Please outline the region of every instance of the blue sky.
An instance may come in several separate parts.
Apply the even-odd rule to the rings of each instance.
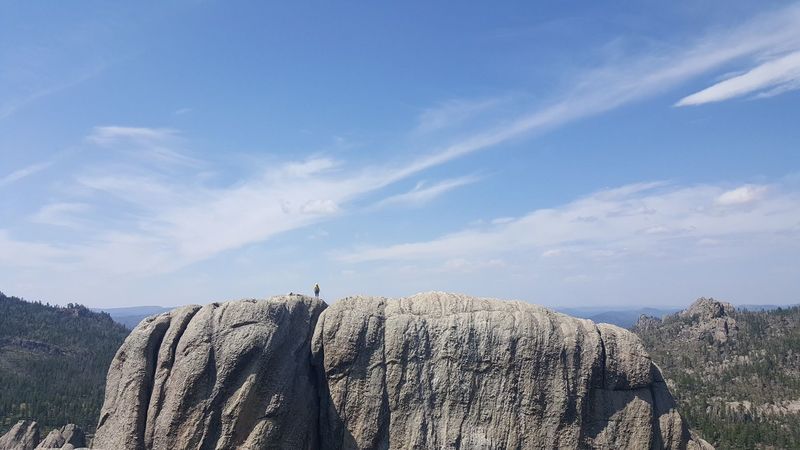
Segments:
[[[800,301],[800,10],[798,2],[558,2],[459,3],[403,2],[399,5],[320,2],[289,3],[188,1],[151,4],[0,2],[0,289],[5,293],[57,303],[76,301],[92,306],[173,305],[308,291],[318,281],[328,301],[354,294],[398,296],[436,289],[523,300],[551,306],[623,305],[648,306],[683,305],[702,295],[740,303],[792,303]]]

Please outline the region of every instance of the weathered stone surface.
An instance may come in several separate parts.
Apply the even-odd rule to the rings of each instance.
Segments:
[[[40,431],[37,422],[28,420],[20,420],[4,435],[0,439],[0,450],[33,450],[36,446],[40,439]]]
[[[109,449],[205,449],[318,448],[318,399],[309,351],[311,335],[318,316],[326,306],[323,302],[304,296],[285,296],[264,300],[244,300],[204,306],[188,306],[143,321],[131,334],[117,353],[109,371],[105,399],[93,447]]]
[[[332,305],[320,317],[312,343],[315,363],[320,369],[321,406],[320,427],[322,449],[375,448],[459,448],[482,449],[525,448],[702,448],[704,441],[693,439],[679,414],[658,370],[633,334],[617,327],[565,316],[531,304],[500,301],[440,293],[427,293],[397,300],[381,298],[347,298]]]
[[[46,436],[44,440],[40,442],[36,449],[48,449],[57,448],[63,450],[70,450],[86,446],[86,438],[84,433],[80,428],[73,424],[69,424],[59,429],[53,430]]]
[[[703,340],[716,344],[723,344],[738,333],[738,327],[733,316],[735,309],[730,303],[718,301],[712,298],[704,298],[702,297],[697,300],[686,310],[679,313],[678,316],[683,318],[692,319],[697,323],[686,332],[693,338]]]
[[[109,371],[106,396],[93,448],[118,449],[317,449],[449,448],[454,449],[623,448],[707,448],[705,442],[691,434],[679,413],[658,368],[653,364],[637,337],[620,327],[569,317],[532,304],[484,299],[444,293],[430,293],[399,299],[357,297],[340,300],[330,307],[315,299],[291,295],[263,301],[250,300],[181,308],[143,321],[120,348]]]

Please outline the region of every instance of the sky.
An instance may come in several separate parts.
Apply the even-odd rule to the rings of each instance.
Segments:
[[[178,305],[310,291],[318,282],[327,301],[358,294],[394,297],[435,290],[521,300],[548,306],[682,306],[703,295],[751,305],[800,303],[800,3],[779,1],[505,2],[215,2],[0,2],[0,289],[6,294],[58,304],[77,302],[89,306]]]

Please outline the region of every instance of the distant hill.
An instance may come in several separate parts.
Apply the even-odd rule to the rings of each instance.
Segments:
[[[641,338],[652,358],[661,368],[671,390],[678,397],[681,412],[701,435],[718,448],[746,449],[755,448],[800,449],[800,307],[784,307],[763,311],[738,310],[729,304],[710,299],[701,298],[686,310],[663,318],[642,317],[633,329]]]
[[[37,302],[29,302],[0,293],[0,436],[20,419],[34,418],[46,431],[73,422],[88,431],[94,430],[103,400],[106,374],[112,358],[129,332],[124,326],[114,322],[108,314],[94,312],[80,305],[71,304],[66,307],[51,306]]]
[[[100,312],[104,312],[110,315],[113,320],[123,325],[129,329],[135,328],[144,318],[170,311],[175,308],[168,308],[157,306],[137,306],[133,307],[107,308],[96,308],[92,311]]]
[[[634,308],[630,309],[618,308],[590,307],[571,307],[569,308],[555,308],[555,310],[575,317],[589,319],[597,323],[608,323],[625,328],[630,328],[634,326],[641,315],[645,315],[659,317],[679,311],[681,308]]]

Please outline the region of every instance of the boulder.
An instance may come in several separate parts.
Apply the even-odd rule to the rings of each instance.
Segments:
[[[574,318],[526,303],[492,300],[445,293],[428,293],[395,300],[370,297],[354,297],[338,301],[321,314],[312,340],[312,352],[319,371],[321,395],[320,428],[322,449],[450,448],[491,449],[532,448],[704,448],[705,442],[693,438],[677,410],[658,368],[653,364],[636,336],[620,327]]]
[[[34,450],[40,439],[40,431],[37,422],[29,420],[20,420],[4,435],[0,439],[0,450]]]
[[[310,341],[317,318],[327,305],[311,297],[291,295],[263,300],[245,300],[199,306],[189,306],[147,319],[134,329],[117,353],[109,370],[105,398],[93,447],[111,450],[128,449],[229,449],[282,448],[305,449],[318,448],[318,399],[315,376],[310,361]]]
[[[80,428],[73,424],[68,424],[60,429],[52,430],[38,445],[35,449],[51,449],[55,448],[65,450],[71,450],[86,446],[86,437],[84,433]]]

